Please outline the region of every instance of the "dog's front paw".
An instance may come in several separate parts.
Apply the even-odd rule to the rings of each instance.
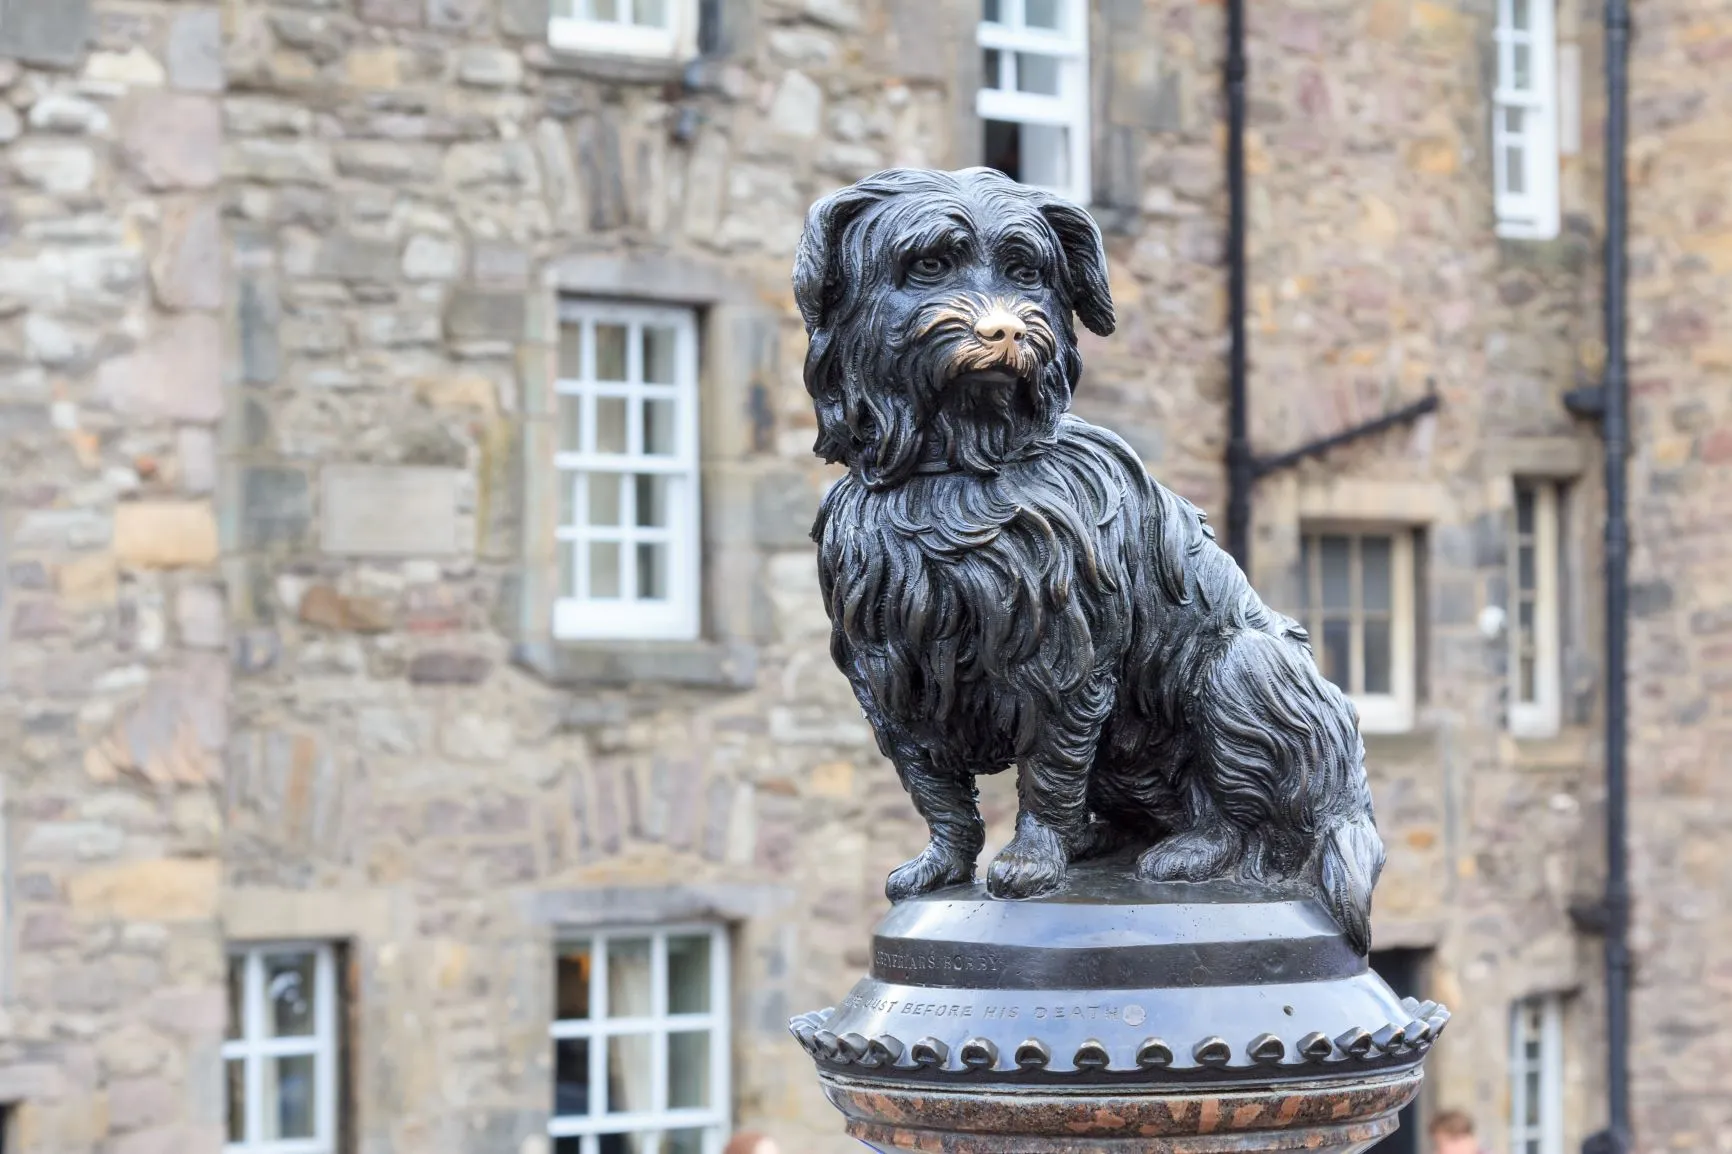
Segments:
[[[988,871],[987,888],[991,896],[1010,899],[1031,897],[1052,891],[1064,880],[1067,866],[1067,855],[1061,841],[1054,832],[1037,822],[1025,821],[1020,823],[1017,835],[994,859]]]
[[[897,868],[890,874],[886,884],[886,895],[892,903],[928,893],[946,886],[971,882],[974,878],[974,860],[935,842],[929,844],[920,855]]]
[[[1235,830],[1224,828],[1213,830],[1195,830],[1170,837],[1143,853],[1137,863],[1137,875],[1147,881],[1166,882],[1199,882],[1222,876],[1232,866],[1241,852],[1242,842]]]

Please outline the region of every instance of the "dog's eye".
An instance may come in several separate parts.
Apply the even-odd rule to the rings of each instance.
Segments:
[[[953,262],[947,257],[929,255],[916,258],[909,266],[909,272],[915,278],[921,280],[931,280],[941,277],[951,269]]]
[[[1041,283],[1042,275],[1039,269],[1027,264],[1018,263],[1010,266],[1006,269],[1006,275],[1015,283],[1024,287],[1035,287]]]

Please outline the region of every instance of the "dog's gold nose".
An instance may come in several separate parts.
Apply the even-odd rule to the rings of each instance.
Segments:
[[[1023,339],[1027,332],[1027,325],[1018,317],[1007,310],[995,309],[975,321],[974,330],[977,337],[987,345],[1008,353]]]

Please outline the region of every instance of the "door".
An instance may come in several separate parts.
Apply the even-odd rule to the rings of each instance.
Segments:
[[[1424,989],[1429,951],[1418,949],[1392,949],[1371,952],[1370,964],[1400,998],[1413,997],[1423,1001],[1427,999]],[[1400,1112],[1398,1130],[1371,1149],[1375,1154],[1420,1154],[1424,1147],[1418,1099]]]

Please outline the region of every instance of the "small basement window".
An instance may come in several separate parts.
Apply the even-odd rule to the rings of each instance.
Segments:
[[[697,0],[553,0],[548,32],[550,46],[565,50],[666,59],[682,59],[695,55],[698,23]]]

